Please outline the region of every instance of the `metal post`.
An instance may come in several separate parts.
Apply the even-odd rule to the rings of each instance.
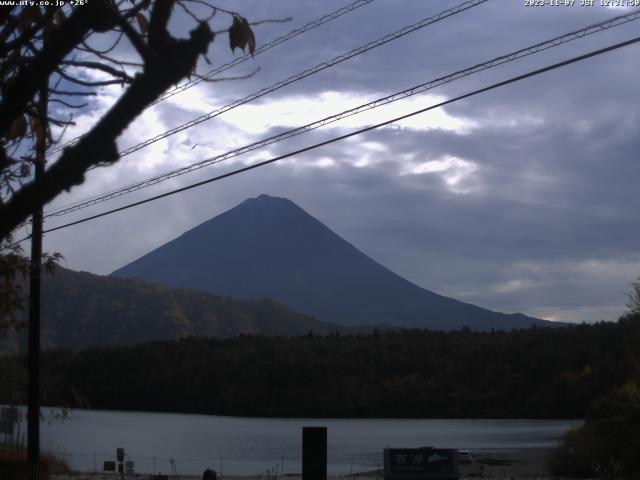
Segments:
[[[40,387],[40,307],[43,213],[43,206],[38,206],[33,210],[32,223],[29,298],[28,351],[28,406],[27,417],[28,435],[27,444],[28,450],[27,457],[31,480],[38,480],[38,465],[40,457],[40,433],[39,429]],[[46,145],[45,139],[39,140],[36,135],[35,181],[36,185],[40,180],[44,172]],[[48,82],[40,89],[38,107],[39,121],[43,130],[46,131],[48,87]]]

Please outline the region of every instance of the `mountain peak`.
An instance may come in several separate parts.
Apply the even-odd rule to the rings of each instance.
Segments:
[[[272,196],[265,194],[261,194],[256,197],[249,198],[243,201],[240,205],[261,204],[269,204],[286,203],[290,204],[295,205],[292,201],[286,198],[282,197]]]
[[[399,326],[447,329],[458,328],[464,325],[480,329],[524,327],[545,322],[518,314],[508,315],[488,310],[439,295],[409,282],[359,251],[289,199],[263,194],[250,199],[200,225],[117,271],[112,275],[137,277],[173,287],[186,287],[243,299],[272,298],[299,312],[327,321],[345,325],[385,324]]]

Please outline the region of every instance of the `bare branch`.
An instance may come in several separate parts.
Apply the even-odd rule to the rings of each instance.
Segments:
[[[120,42],[125,32],[120,32],[118,36],[114,42],[111,46],[104,50],[98,50],[97,48],[90,46],[87,42],[88,38],[84,39],[81,43],[89,52],[96,54],[101,54],[105,55],[109,53],[115,49]],[[80,46],[78,49],[83,50]]]
[[[50,100],[49,98],[49,102],[62,104],[63,105],[69,108],[78,109],[83,108],[89,105],[88,103],[76,104],[71,104],[60,99],[55,98],[51,98]]]
[[[0,24],[5,24],[5,23],[11,14],[13,10],[13,8],[15,7],[7,5],[9,6],[6,6],[2,9],[0,9]]]
[[[118,70],[108,65],[105,65],[99,62],[85,61],[66,60],[60,63],[66,65],[79,67],[83,67],[91,69],[100,70],[113,76],[119,78],[123,81],[127,83],[131,83],[134,79],[123,71]]]
[[[166,30],[166,22],[170,13],[170,2],[158,1],[155,6],[150,27],[159,28],[155,33],[153,48],[157,50],[157,54],[147,60],[143,71],[135,76],[133,82],[113,106],[79,142],[64,149],[59,159],[47,169],[38,184],[31,182],[25,185],[11,196],[6,203],[0,204],[0,238],[4,238],[31,213],[32,205],[45,205],[61,192],[83,182],[85,173],[91,166],[114,162],[118,160],[118,152],[115,140],[129,124],[154,100],[168,88],[189,75],[201,54],[205,54],[214,36],[207,24],[201,23],[190,34],[189,39],[179,40],[172,38]]]
[[[112,26],[113,14],[109,0],[93,0],[80,8],[74,9],[71,15],[62,24],[52,31],[40,54],[31,62],[19,71],[12,81],[5,88],[0,104],[0,135],[4,135],[8,129],[13,119],[23,111],[27,104],[46,79],[55,71],[59,64],[83,38],[89,30],[104,31]]]
[[[152,50],[147,45],[144,41],[141,35],[137,32],[133,28],[122,16],[118,16],[116,20],[117,23],[120,27],[131,43],[145,62],[151,59],[154,55]]]
[[[151,0],[142,0],[136,5],[130,9],[122,12],[122,16],[127,19],[133,18],[135,16],[142,10],[148,8],[151,2]]]
[[[52,25],[52,22],[55,11],[50,8],[44,15],[40,17],[36,24],[25,30],[16,38],[14,40],[0,43],[0,55],[4,55],[7,52],[14,49],[20,49],[33,39],[42,29],[47,24]]]
[[[250,22],[249,25],[254,26],[255,26],[268,23],[285,23],[293,21],[293,17],[283,17],[285,18],[275,19],[266,19],[254,22]]]
[[[68,121],[56,119],[56,118],[48,116],[47,118],[48,122],[58,126],[68,126],[75,125],[75,122],[74,122],[70,120]]]
[[[56,73],[66,80],[73,83],[83,86],[92,87],[96,87],[112,85],[117,84],[122,84],[124,80],[120,80],[112,79],[114,80],[96,81],[87,81],[75,78],[66,73],[61,69],[56,69]]]
[[[95,96],[98,94],[95,92],[85,92],[71,91],[67,91],[55,89],[50,89],[50,93],[61,95],[70,96]]]
[[[184,2],[178,2],[177,4],[193,19],[197,22],[200,22],[200,19],[193,13],[189,10],[187,6],[182,3]]]
[[[121,66],[143,67],[144,64],[139,62],[130,62],[122,60],[112,58],[106,54],[96,51],[91,50],[91,47],[90,47],[84,43],[82,44],[87,48],[79,47],[78,46],[78,50],[86,52],[92,54],[105,61]]]

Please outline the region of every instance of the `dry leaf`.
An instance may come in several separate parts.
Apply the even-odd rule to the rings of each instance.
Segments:
[[[147,34],[149,26],[149,25],[148,21],[146,17],[140,13],[137,13],[136,16],[140,30],[143,34]]]
[[[45,131],[39,118],[32,116],[30,119],[30,126],[36,138],[36,144],[41,147],[45,146],[46,142],[46,138]]]
[[[13,122],[7,136],[8,139],[11,140],[25,136],[27,126],[27,122],[25,117],[22,115],[17,118]]]
[[[232,25],[229,29],[229,37],[230,47],[233,52],[237,46],[244,51],[247,46],[249,47],[249,51],[253,57],[256,44],[255,36],[246,18],[242,17],[238,15],[234,15]]]
[[[54,18],[57,24],[58,25],[62,24],[66,19],[64,12],[63,13],[62,9],[58,9],[55,11]]]
[[[253,58],[254,55],[256,44],[255,36],[246,18],[242,17],[243,34],[246,40],[247,45]]]
[[[229,29],[229,41],[232,52],[238,47],[244,51],[246,43],[243,32],[243,26],[242,21],[239,16],[234,15],[232,25]]]

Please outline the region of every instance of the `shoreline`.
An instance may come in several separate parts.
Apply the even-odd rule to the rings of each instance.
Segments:
[[[525,480],[544,479],[562,480],[549,473],[546,468],[546,458],[551,449],[545,448],[525,448],[527,449],[471,451],[474,461],[471,465],[459,465],[459,477],[466,479],[476,479],[491,480],[508,479],[512,480],[521,479]],[[120,480],[120,475],[111,473],[74,472],[70,474],[54,474],[50,475],[50,480]],[[372,479],[382,480],[385,473],[381,470],[373,470],[344,475],[328,475],[327,480]],[[261,475],[226,475],[218,476],[218,480],[277,480],[278,476]],[[124,480],[153,480],[157,478],[152,474],[134,473],[136,474],[124,474]],[[203,475],[166,475],[166,480],[200,480]],[[280,478],[298,480],[302,478],[301,474],[286,474]]]

